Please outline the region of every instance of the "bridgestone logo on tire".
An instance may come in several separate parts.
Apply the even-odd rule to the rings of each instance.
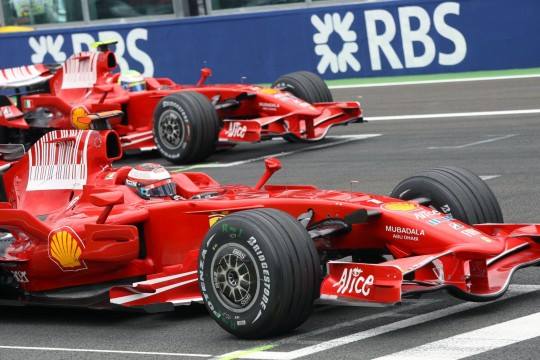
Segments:
[[[262,311],[266,310],[267,304],[269,299],[270,293],[271,282],[270,273],[268,269],[268,265],[266,259],[259,246],[256,239],[252,236],[248,241],[248,243],[252,248],[259,260],[262,269],[263,279],[263,295],[261,299],[260,304]],[[260,316],[263,312],[260,312],[253,322],[254,323]]]
[[[185,111],[181,106],[174,102],[168,101],[163,101],[163,108],[167,108],[171,107],[177,110],[180,114],[182,118],[183,121],[187,123],[186,119],[188,118],[188,117]]]

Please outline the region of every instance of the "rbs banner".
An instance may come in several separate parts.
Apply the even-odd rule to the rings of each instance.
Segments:
[[[284,73],[299,70],[311,70],[328,79],[401,75],[540,67],[540,42],[533,39],[540,31],[540,2],[536,0],[460,0],[452,1],[418,0],[401,0],[227,16],[204,17],[156,22],[41,31],[30,33],[0,36],[0,68],[26,64],[62,62],[74,52],[85,50],[96,40],[118,40],[116,50],[121,70],[135,69],[149,76],[166,76],[180,82],[195,82],[201,67],[208,66],[214,69],[213,82],[240,82],[244,78],[249,82],[271,82]]]

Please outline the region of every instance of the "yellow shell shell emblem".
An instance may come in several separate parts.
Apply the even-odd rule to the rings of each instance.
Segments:
[[[82,243],[80,239],[71,229],[64,228],[52,232],[49,238],[49,255],[52,261],[53,261],[64,271],[76,271],[86,269],[86,265],[82,259],[81,261],[82,247]]]
[[[386,203],[382,205],[382,208],[386,210],[407,212],[416,210],[419,208],[418,204],[409,202],[389,202],[391,203]]]
[[[275,95],[275,94],[279,93],[279,90],[271,88],[264,88],[260,90],[260,93],[271,95]]]
[[[78,107],[74,109],[73,109],[71,114],[73,126],[77,129],[84,130],[88,130],[90,125],[91,124],[87,121],[82,121],[82,120],[87,118],[89,114],[87,110],[83,107]]]

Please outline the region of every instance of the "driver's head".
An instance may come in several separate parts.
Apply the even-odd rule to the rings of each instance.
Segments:
[[[176,186],[171,177],[170,173],[161,165],[153,163],[144,163],[133,168],[129,171],[126,181],[126,185],[131,188],[144,199],[148,199],[152,197],[176,197]]]
[[[143,91],[146,90],[146,82],[143,76],[139,72],[132,70],[121,74],[119,78],[119,82],[122,87],[127,90],[133,92]]]

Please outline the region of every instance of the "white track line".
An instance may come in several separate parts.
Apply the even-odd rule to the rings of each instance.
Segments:
[[[0,349],[13,350],[47,351],[52,352],[62,352],[85,353],[95,353],[114,354],[131,355],[152,356],[185,357],[208,358],[213,355],[206,354],[175,353],[157,352],[126,351],[118,350],[87,349],[67,348],[43,347],[12,346],[4,346],[0,345]]]
[[[483,175],[479,176],[482,180],[486,181],[501,177],[501,175]]]
[[[540,336],[540,312],[537,313],[465,333],[395,353],[390,355],[377,358],[376,360],[423,360],[427,359],[448,360],[454,360],[461,359],[472,356]]]
[[[300,149],[261,156],[244,160],[226,163],[216,163],[198,164],[191,166],[168,167],[169,170],[174,171],[183,171],[202,168],[226,168],[243,165],[263,160],[270,157],[275,157],[275,158],[287,156],[308,151],[332,147],[355,141],[363,140],[383,135],[381,134],[359,134],[357,135],[343,135],[327,136],[327,139],[337,139],[336,141],[317,145],[304,147]]]
[[[394,331],[421,324],[459,313],[491,304],[495,302],[532,292],[540,290],[540,285],[511,285],[509,290],[503,298],[492,302],[474,303],[463,303],[453,306],[395,322],[331,340],[289,352],[264,351],[256,353],[247,354],[244,356],[239,356],[239,358],[256,359],[269,359],[288,360],[295,359],[310,355],[370,338]]]
[[[512,110],[490,111],[469,112],[449,113],[424,114],[408,115],[375,116],[369,117],[364,117],[365,120],[370,121],[378,121],[401,120],[435,119],[441,119],[465,117],[481,117],[498,116],[519,115],[523,115],[540,114],[540,109],[523,109],[521,110]]]
[[[460,149],[483,144],[502,140],[510,138],[519,135],[517,134],[508,134],[510,135],[501,136],[488,139],[474,142],[456,146],[436,146],[428,147],[427,149],[433,150],[438,149]]]
[[[415,311],[419,308],[425,306],[428,302],[432,304],[437,301],[429,300],[425,301],[420,299],[419,300],[408,303],[407,306],[391,307],[387,310],[364,316],[351,320],[323,327],[307,332],[292,336],[287,337],[272,343],[274,346],[293,343],[303,338],[315,336],[353,326],[381,318],[388,317],[410,317],[410,312]],[[328,308],[332,308],[335,306],[327,305]]]
[[[540,74],[530,74],[528,75],[511,75],[503,76],[481,77],[462,78],[450,79],[429,80],[405,81],[390,82],[374,83],[360,84],[340,85],[329,86],[330,89],[343,89],[354,88],[377,87],[400,86],[416,85],[437,84],[467,82],[487,81],[498,80],[524,79],[535,78],[540,77]]]

